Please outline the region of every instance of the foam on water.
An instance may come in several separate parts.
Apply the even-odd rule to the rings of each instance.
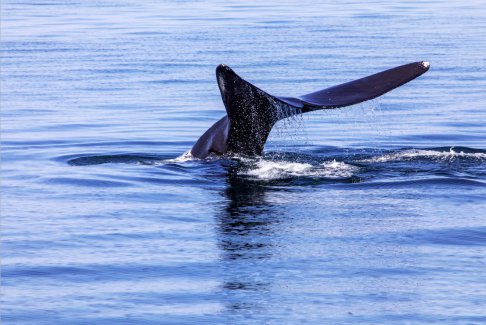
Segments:
[[[242,174],[261,179],[269,180],[286,178],[291,177],[320,177],[336,179],[339,178],[346,178],[350,177],[360,169],[358,167],[334,160],[324,162],[318,165],[313,165],[309,163],[303,163],[287,161],[276,161],[261,159],[251,168],[243,172]]]
[[[162,164],[163,163],[169,163],[167,164],[174,163],[181,163],[194,160],[198,160],[198,158],[197,158],[192,155],[190,150],[188,150],[181,155],[177,157],[176,158],[163,160]]]
[[[407,150],[386,154],[381,156],[373,157],[361,160],[359,162],[374,163],[400,161],[409,161],[424,158],[435,160],[450,161],[461,158],[482,160],[486,159],[486,153],[480,152],[473,152],[455,151],[453,146],[447,151],[439,151],[424,149],[413,149]]]

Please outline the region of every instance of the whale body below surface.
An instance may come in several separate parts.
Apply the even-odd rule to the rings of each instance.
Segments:
[[[219,65],[216,69],[216,75],[218,84],[227,114],[207,130],[198,140],[189,152],[194,157],[203,159],[212,154],[222,155],[227,154],[234,154],[250,156],[261,155],[264,145],[273,126],[279,120],[294,115],[322,109],[333,109],[357,104],[380,96],[416,78],[429,70],[429,62],[421,61],[400,66],[349,82],[297,97],[282,97],[272,96],[238,76],[232,69],[225,65]]]

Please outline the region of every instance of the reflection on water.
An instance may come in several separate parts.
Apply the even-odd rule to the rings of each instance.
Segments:
[[[241,311],[247,313],[254,309],[261,309],[257,302],[262,299],[262,293],[269,290],[271,279],[262,276],[261,272],[266,270],[260,265],[272,255],[272,236],[276,235],[272,226],[280,220],[273,206],[266,200],[267,188],[263,185],[241,177],[238,173],[239,167],[230,167],[226,183],[226,188],[223,193],[227,203],[221,212],[217,214],[217,234],[218,246],[221,250],[221,258],[223,262],[223,293],[227,307],[237,313]],[[255,295],[259,295],[259,299],[255,299]]]

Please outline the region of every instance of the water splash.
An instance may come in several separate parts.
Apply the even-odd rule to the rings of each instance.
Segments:
[[[359,167],[334,160],[324,162],[318,165],[313,165],[309,163],[303,163],[288,161],[277,161],[261,159],[248,169],[241,172],[241,174],[259,179],[268,180],[280,179],[292,177],[315,177],[335,179],[347,178],[352,177],[355,173],[359,171]]]
[[[167,159],[162,161],[162,163],[170,164],[171,163],[181,163],[190,161],[194,160],[198,160],[200,159],[195,157],[191,154],[191,150],[188,150],[178,157],[171,159]]]
[[[285,158],[285,152],[294,152],[296,147],[307,146],[309,143],[308,135],[306,130],[304,116],[300,111],[300,109],[289,106],[286,108],[286,112],[282,113],[284,117],[281,118],[274,126],[269,136],[266,147],[271,147],[274,158]],[[280,110],[281,113],[284,110]]]

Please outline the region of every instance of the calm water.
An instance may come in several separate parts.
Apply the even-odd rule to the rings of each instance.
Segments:
[[[2,269],[1,310],[2,324],[477,324],[486,322],[486,4],[480,1],[341,2],[316,5],[310,2],[266,1],[252,4],[234,1],[5,0],[2,4],[2,201]],[[423,59],[432,62],[429,73],[377,100],[345,109],[313,113],[277,125],[261,159],[235,159],[194,160],[179,158],[224,111],[213,72],[217,64],[226,63],[247,80],[276,95],[296,96],[403,64]]]

